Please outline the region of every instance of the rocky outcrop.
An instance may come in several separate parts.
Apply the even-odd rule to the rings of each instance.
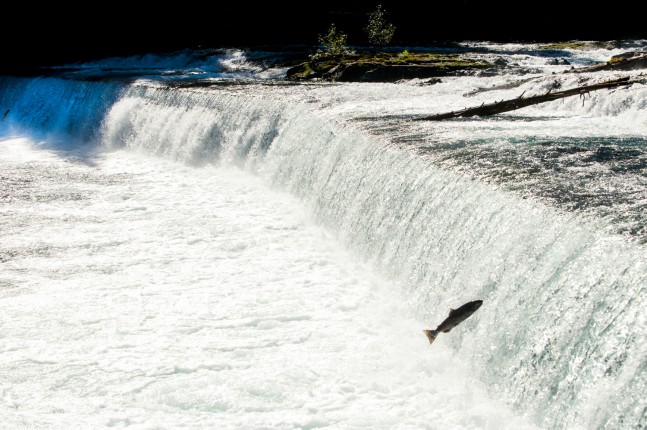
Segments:
[[[492,67],[493,65],[487,62],[464,58],[458,55],[444,54],[411,54],[410,53],[390,54],[385,53],[366,55],[356,54],[333,57],[328,57],[306,61],[288,69],[287,78],[291,80],[321,80],[341,82],[394,82],[399,80],[416,78],[423,79],[433,78],[474,71]]]
[[[633,70],[637,70],[647,68],[647,52],[628,52],[613,56],[609,61],[591,66],[570,70],[573,72],[589,72],[613,70],[620,70],[624,71]]]
[[[405,79],[426,79],[477,72],[483,76],[500,74],[503,69],[510,70],[511,66],[504,59],[498,59],[490,63],[480,60],[473,59],[461,54],[437,54],[432,53],[414,54],[406,51],[399,53],[374,52],[336,56],[328,56],[307,59],[289,68],[286,75],[288,80],[319,80],[339,82],[394,82]],[[609,61],[586,67],[572,68],[569,72],[574,73],[612,70],[625,71],[647,68],[647,52],[628,52],[612,57]],[[552,59],[554,65],[568,64],[567,60]],[[518,69],[519,74],[528,73]]]

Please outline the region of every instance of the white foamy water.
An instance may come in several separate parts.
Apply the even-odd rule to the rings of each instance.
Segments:
[[[173,56],[111,59],[62,72],[55,77],[0,78],[0,231],[0,377],[1,419],[12,428],[112,427],[159,428],[459,428],[640,429],[647,423],[646,388],[647,184],[647,84],[640,70],[574,74],[567,71],[646,44],[638,42],[584,50],[542,49],[537,45],[483,44],[475,54],[500,65],[482,73],[385,83],[298,83],[274,80],[281,62],[268,53],[188,52]],[[630,84],[529,107],[490,118],[466,118],[439,122],[415,120],[420,116],[623,77],[631,78]],[[429,347],[421,329],[435,327],[453,306],[481,298],[485,304],[475,315]]]
[[[535,429],[498,399],[490,397],[469,366],[442,335],[431,348],[420,330],[440,321],[416,320],[400,286],[382,277],[334,240],[330,233],[313,223],[306,207],[292,196],[268,187],[262,179],[234,168],[192,167],[125,151],[104,152],[62,151],[23,138],[0,141],[0,203],[0,421],[5,429],[50,429],[122,427],[149,428],[288,429],[292,428],[377,429]]]

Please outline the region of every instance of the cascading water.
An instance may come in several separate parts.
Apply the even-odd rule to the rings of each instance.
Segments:
[[[209,127],[219,127],[217,134],[228,151],[252,164],[255,157],[245,158],[245,154],[262,154],[261,175],[310,203],[318,221],[337,232],[340,238],[386,274],[405,280],[418,316],[432,319],[434,309],[443,309],[472,297],[482,297],[491,309],[465,339],[454,335],[451,343],[483,373],[489,385],[496,387],[523,409],[534,409],[546,426],[561,426],[589,418],[596,424],[616,425],[643,417],[631,414],[639,402],[644,382],[635,377],[644,366],[645,346],[641,334],[641,298],[647,278],[644,248],[596,232],[596,225],[583,225],[558,215],[555,211],[430,166],[413,153],[389,147],[348,130],[314,121],[307,114],[287,116],[277,104],[226,98],[215,103],[211,94],[178,96],[159,89],[143,95],[135,109],[127,96],[108,116],[106,136],[112,141],[112,127],[127,135],[142,151],[162,152],[191,162],[210,140]],[[200,137],[189,139],[197,149],[176,136],[166,144],[158,144],[177,130],[200,130]],[[619,415],[598,408],[609,403],[625,412]],[[227,119],[205,114],[205,109],[224,113]],[[217,124],[238,124],[229,132]],[[159,120],[165,127],[140,125]],[[611,383],[615,390],[597,392]],[[267,112],[263,121],[259,121],[259,109]],[[130,117],[126,120],[118,114],[124,110]],[[286,115],[282,125],[275,118]]]
[[[7,78],[1,82],[3,90],[0,94],[0,103],[5,107],[0,125],[3,135],[27,133],[37,139],[72,140],[77,144],[91,142],[97,139],[96,133],[106,112],[118,98],[121,87],[118,83],[85,82],[45,79],[15,79]]]
[[[579,217],[492,181],[480,181],[453,168],[443,168],[439,158],[462,148],[441,148],[435,152],[398,144],[388,133],[366,133],[364,124],[340,121],[349,102],[332,87],[319,90],[334,93],[330,100],[320,100],[305,87],[295,95],[282,88],[248,85],[198,89],[171,88],[157,84],[124,85],[41,79],[31,80],[5,79],[0,97],[3,106],[10,106],[2,134],[69,136],[112,151],[124,148],[147,156],[153,155],[194,166],[242,167],[276,190],[289,192],[307,207],[316,222],[334,235],[335,239],[389,283],[404,300],[404,316],[431,325],[441,322],[448,309],[474,299],[485,300],[476,316],[442,339],[442,343],[484,384],[490,396],[499,397],[542,428],[640,428],[647,425],[647,408],[644,398],[647,391],[647,322],[644,311],[647,270],[644,243],[615,234],[607,218]],[[357,86],[350,89],[369,103],[376,94]],[[481,122],[484,143],[498,132]],[[495,423],[476,423],[456,425],[472,428],[498,427]],[[629,114],[643,119],[645,106],[640,106]],[[358,103],[352,114],[362,116],[367,108]],[[453,135],[452,124],[433,133]],[[406,428],[422,428],[421,422],[402,424]],[[400,91],[393,85],[379,91]],[[418,329],[418,341],[425,343],[424,335]],[[540,129],[540,124],[528,123],[530,129]],[[383,123],[368,124],[374,131]],[[523,140],[523,130],[512,137]],[[334,108],[317,110],[328,103]],[[397,128],[396,137],[406,133]],[[308,96],[316,99],[309,107]],[[401,428],[387,423],[386,428]]]

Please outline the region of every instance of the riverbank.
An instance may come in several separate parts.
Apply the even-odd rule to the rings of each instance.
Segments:
[[[319,80],[341,82],[393,82],[405,79],[430,79],[429,84],[437,83],[439,77],[475,73],[491,75],[512,70],[516,65],[501,57],[493,60],[486,60],[477,52],[446,52],[447,48],[442,47],[434,52],[415,52],[407,50],[395,51],[384,51],[365,49],[352,50],[342,55],[309,55],[287,69],[286,78],[294,81],[311,80]],[[559,62],[563,65],[570,65],[567,59],[557,59],[564,51],[595,48],[610,50],[616,49],[621,45],[616,41],[570,41],[565,42],[537,45],[537,49],[547,52],[547,61]],[[609,60],[582,68],[581,71],[625,70],[634,70],[647,67],[647,52],[640,50],[609,56]],[[578,72],[573,66],[572,71]]]

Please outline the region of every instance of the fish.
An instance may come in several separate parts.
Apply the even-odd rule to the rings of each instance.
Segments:
[[[480,308],[483,302],[482,299],[468,302],[456,309],[451,309],[447,318],[437,326],[436,330],[423,330],[423,332],[427,337],[429,339],[430,345],[434,342],[439,333],[448,333],[455,327],[470,316],[477,310]]]

